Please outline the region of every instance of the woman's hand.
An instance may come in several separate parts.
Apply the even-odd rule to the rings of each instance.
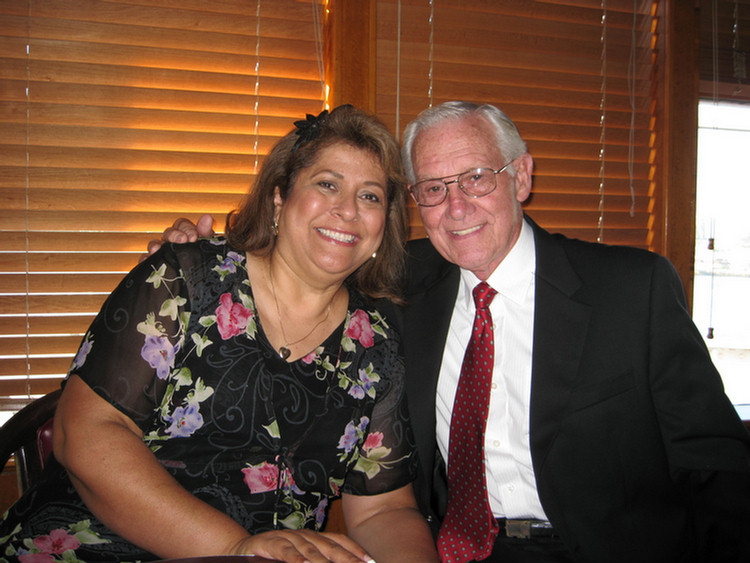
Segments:
[[[374,563],[369,555],[355,542],[345,535],[332,533],[320,533],[309,530],[281,530],[262,533],[249,537],[241,542],[236,551],[237,554],[251,554],[290,563]]]

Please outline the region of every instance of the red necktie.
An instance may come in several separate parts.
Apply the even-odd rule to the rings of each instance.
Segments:
[[[491,314],[488,307],[496,293],[486,282],[481,282],[473,290],[476,312],[471,338],[465,353],[451,418],[448,463],[448,503],[447,512],[438,536],[438,548],[442,563],[463,563],[468,561],[484,559],[490,555],[499,527],[490,509],[487,493],[484,457],[484,437],[488,410],[494,359],[494,343]]]

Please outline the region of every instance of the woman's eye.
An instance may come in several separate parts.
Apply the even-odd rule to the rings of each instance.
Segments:
[[[327,190],[330,190],[335,189],[335,185],[332,183],[325,181],[320,181],[319,180],[318,185]]]
[[[379,203],[381,200],[380,196],[376,194],[372,193],[364,193],[362,197],[367,200],[374,203]]]

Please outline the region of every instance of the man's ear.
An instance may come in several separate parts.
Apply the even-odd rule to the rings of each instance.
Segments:
[[[515,181],[516,200],[522,203],[531,195],[533,173],[533,159],[529,153],[525,153],[514,161],[513,165],[516,171]]]

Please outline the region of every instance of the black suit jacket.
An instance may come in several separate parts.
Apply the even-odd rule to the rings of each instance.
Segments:
[[[540,500],[549,519],[581,563],[628,563],[724,560],[750,562],[750,437],[723,391],[721,380],[687,311],[681,282],[669,261],[655,254],[637,249],[588,243],[550,234],[527,218],[534,231],[537,259],[530,426],[530,447]],[[435,394],[440,365],[460,276],[458,267],[444,260],[426,239],[409,242],[409,282],[406,309],[391,312],[403,336],[408,402],[420,459],[420,476],[415,486],[420,507],[434,525],[444,516],[447,493],[444,468],[435,440]]]

